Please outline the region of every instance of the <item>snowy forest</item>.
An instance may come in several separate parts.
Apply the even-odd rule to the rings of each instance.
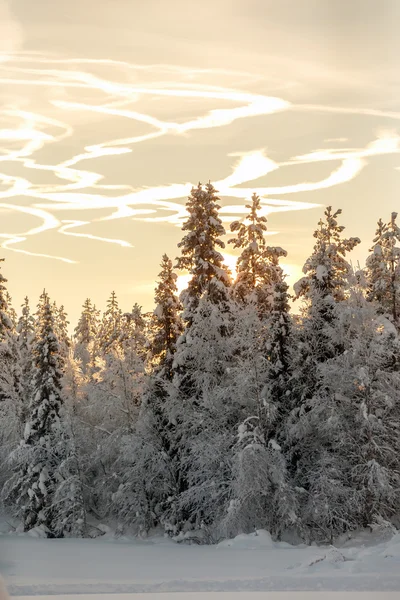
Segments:
[[[155,311],[144,314],[138,304],[124,314],[113,291],[102,314],[88,297],[71,337],[66,311],[43,292],[35,309],[26,298],[19,316],[11,304],[3,262],[0,278],[0,484],[2,508],[17,524],[17,530],[50,537],[91,537],[101,534],[102,524],[107,523],[120,535],[127,531],[143,536],[159,530],[179,541],[206,544],[259,529],[267,529],[274,539],[297,539],[307,543],[332,541],[340,535],[366,527],[400,527],[400,232],[395,213],[378,222],[365,266],[353,269],[350,254],[360,241],[357,237],[345,237],[339,211],[327,206],[315,229],[313,251],[303,267],[304,276],[290,293],[280,261],[287,251],[266,244],[267,221],[259,198],[255,193],[247,205],[248,216],[231,224],[229,244],[239,253],[236,275],[230,273],[223,260],[225,230],[220,218],[218,193],[210,183],[192,188],[176,261],[164,254],[155,288]],[[190,273],[188,287],[178,296],[176,271]],[[293,300],[302,300],[299,313],[291,311]]]

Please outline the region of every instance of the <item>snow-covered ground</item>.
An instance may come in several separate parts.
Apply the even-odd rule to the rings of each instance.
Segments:
[[[275,598],[275,594],[262,595],[258,592],[286,590],[377,591],[400,591],[400,533],[386,540],[373,539],[365,533],[338,548],[294,546],[284,543],[273,543],[266,532],[261,531],[256,534],[238,537],[215,546],[182,545],[163,538],[154,538],[144,541],[126,538],[115,539],[110,535],[92,540],[78,540],[74,539],[50,540],[21,535],[0,535],[0,569],[13,596],[36,596],[57,595],[59,600],[65,595],[102,594],[103,600],[113,594],[113,600],[125,600],[123,594],[146,594],[146,600],[150,600],[149,592],[159,592],[163,600],[175,598],[177,592],[186,592],[183,597],[188,600],[214,597],[241,600],[250,596],[252,600],[260,598]],[[379,598],[387,597],[379,592]],[[198,592],[215,593],[203,595]],[[223,595],[215,592],[229,592]]]

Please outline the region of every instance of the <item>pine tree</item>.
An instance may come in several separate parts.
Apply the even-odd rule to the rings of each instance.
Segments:
[[[205,188],[199,183],[197,188],[192,188],[186,207],[189,216],[182,229],[187,232],[178,246],[181,250],[181,256],[177,260],[177,268],[189,271],[191,278],[187,289],[181,294],[184,310],[184,318],[189,325],[202,295],[206,290],[212,302],[227,301],[227,288],[230,284],[229,274],[225,266],[221,253],[217,251],[215,247],[224,248],[226,244],[219,238],[225,234],[225,230],[218,214],[219,207],[217,193],[211,183],[206,184]]]
[[[60,461],[58,449],[61,435],[60,413],[62,402],[61,383],[62,373],[60,369],[61,359],[59,343],[55,334],[55,326],[53,312],[47,293],[43,292],[39,303],[33,353],[35,364],[35,369],[32,386],[32,396],[30,406],[30,415],[26,423],[23,441],[12,457],[17,471],[5,487],[6,503],[15,503],[23,522],[24,532],[39,526],[49,535],[54,535],[52,499],[57,484],[56,473]]]
[[[8,454],[16,443],[20,434],[22,405],[21,373],[19,356],[15,329],[7,299],[8,295],[6,287],[7,281],[0,271],[0,420],[1,424],[0,431],[0,486],[8,475],[6,460]],[[0,265],[5,260],[0,258]]]
[[[236,263],[237,276],[233,288],[235,297],[242,301],[254,301],[257,305],[261,316],[266,317],[272,308],[274,291],[274,285],[281,279],[280,268],[278,264],[279,258],[287,255],[286,251],[279,247],[267,247],[264,235],[267,230],[267,217],[259,215],[261,207],[259,196],[254,193],[252,197],[252,203],[245,206],[250,210],[244,222],[234,221],[230,227],[232,232],[237,232],[236,237],[229,240],[233,247],[243,249]]]
[[[131,353],[135,353],[143,362],[146,359],[148,343],[146,333],[147,324],[142,314],[141,305],[140,307],[136,302],[130,313],[124,313],[121,318],[120,331],[120,335],[118,340],[118,344],[121,348],[124,354]]]
[[[55,333],[59,342],[60,346],[60,350],[64,357],[67,357],[68,355],[71,344],[70,337],[68,333],[68,329],[69,323],[66,312],[63,305],[58,308],[54,302],[53,307],[54,305]]]
[[[298,371],[294,373],[295,378],[302,388],[301,393],[302,398],[311,397],[314,391],[314,377],[316,364],[334,356],[339,351],[335,338],[335,308],[337,304],[345,299],[345,292],[352,269],[345,257],[361,240],[354,237],[346,239],[341,238],[344,227],[338,224],[337,218],[341,213],[340,209],[333,213],[330,206],[325,211],[325,220],[320,220],[314,236],[317,240],[312,253],[302,269],[306,276],[295,284],[296,299],[303,297],[305,305],[299,342]]]
[[[376,302],[381,313],[389,315],[398,328],[400,328],[400,247],[398,244],[400,241],[400,229],[396,223],[397,213],[392,213],[390,222],[386,224],[379,219],[373,246],[370,250],[372,253],[367,260],[367,277],[369,281],[369,287],[367,296],[368,300]]]
[[[157,285],[155,292],[155,299],[156,307],[153,314],[152,324],[153,326],[153,334],[151,340],[151,357],[153,365],[163,368],[166,376],[170,379],[172,375],[172,363],[176,348],[177,339],[183,332],[182,322],[179,314],[182,308],[177,296],[176,275],[173,271],[172,262],[165,253],[162,258],[161,267],[162,269],[159,275],[160,280]]]
[[[97,344],[101,353],[106,353],[111,350],[112,346],[119,341],[121,330],[121,321],[122,313],[119,307],[117,298],[115,292],[113,291],[107,303],[107,308],[103,315],[99,329]]]
[[[32,356],[34,336],[34,328],[35,324],[34,317],[31,315],[28,297],[25,297],[22,307],[22,313],[17,326],[19,352],[21,368],[21,384],[22,388],[21,411],[21,422],[25,423],[30,400],[32,393],[31,387],[33,378],[33,356]]]
[[[95,355],[95,344],[99,328],[99,317],[100,311],[96,309],[96,306],[92,304],[91,300],[87,298],[84,303],[82,312],[77,325],[74,331],[75,347],[75,355],[82,363],[83,372],[86,373],[88,365],[94,361]]]
[[[218,199],[214,187],[209,183],[203,188],[200,184],[192,190],[187,203],[188,220],[183,224],[184,237],[178,245],[183,255],[177,260],[177,268],[189,270],[191,277],[188,287],[181,296],[184,309],[183,316],[186,325],[183,334],[178,340],[172,368],[173,372],[172,384],[165,402],[168,438],[165,444],[170,467],[172,487],[169,501],[163,510],[162,521],[169,532],[179,532],[183,526],[195,527],[207,511],[205,504],[195,517],[194,512],[199,505],[193,502],[193,496],[201,495],[205,481],[196,480],[196,471],[201,478],[206,476],[207,468],[213,469],[210,462],[206,468],[201,467],[201,476],[194,464],[190,465],[190,460],[199,458],[199,447],[206,447],[202,432],[211,435],[213,423],[210,408],[211,398],[221,393],[222,377],[226,377],[227,357],[230,351],[229,340],[232,330],[231,302],[229,295],[230,278],[221,254],[215,248],[224,248],[224,244],[220,238],[225,232],[218,214]]]

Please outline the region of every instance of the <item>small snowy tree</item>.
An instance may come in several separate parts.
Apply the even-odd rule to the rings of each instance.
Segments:
[[[22,404],[23,400],[22,396],[20,362],[15,329],[8,301],[8,296],[6,285],[7,281],[0,271],[0,419],[1,423],[0,432],[0,486],[8,475],[6,459],[16,443],[20,435]],[[5,259],[0,259],[1,263]]]
[[[155,299],[156,307],[153,314],[152,324],[153,326],[153,334],[151,340],[151,360],[154,365],[165,369],[167,377],[171,379],[171,370],[173,358],[176,350],[176,345],[178,337],[182,334],[183,329],[182,322],[180,317],[181,305],[177,296],[176,275],[173,271],[172,262],[165,253],[162,258],[161,265],[162,269],[159,275],[160,280],[155,291]]]
[[[376,302],[381,314],[390,315],[395,325],[400,329],[400,229],[396,223],[397,213],[392,213],[390,222],[386,224],[379,220],[374,240],[374,244],[371,250],[372,254],[367,258],[367,269],[366,269],[369,286],[367,298],[370,301]]]
[[[68,355],[71,344],[70,335],[69,337],[68,330],[69,322],[67,316],[64,306],[62,304],[58,309],[57,304],[53,303],[53,310],[55,326],[55,333],[59,342],[60,346],[60,351],[65,358]]]
[[[26,296],[22,308],[22,313],[17,326],[17,332],[18,336],[17,341],[18,345],[21,369],[21,385],[22,389],[21,408],[20,418],[22,423],[26,423],[30,399],[32,394],[33,370],[33,353],[34,329],[35,323],[34,318],[30,311],[29,300]]]
[[[340,209],[335,212],[329,206],[325,211],[325,220],[320,220],[314,236],[317,240],[312,254],[306,262],[303,269],[305,276],[295,284],[296,299],[303,298],[305,302],[300,338],[298,344],[299,352],[294,371],[295,384],[301,399],[311,397],[314,391],[316,367],[318,363],[333,357],[338,351],[335,333],[335,305],[344,300],[349,277],[353,271],[345,256],[361,241],[354,237],[343,240],[342,233],[345,227],[338,224],[337,218],[341,213]]]
[[[99,329],[97,341],[98,346],[101,353],[107,353],[118,340],[121,333],[121,321],[122,313],[119,307],[117,298],[115,292],[113,291],[107,303],[107,307],[102,317]]]
[[[265,236],[267,229],[267,218],[259,214],[261,209],[260,198],[254,193],[252,197],[252,202],[245,207],[251,209],[244,222],[234,221],[230,227],[232,232],[237,232],[236,237],[229,240],[233,247],[243,249],[236,263],[237,276],[233,288],[234,296],[241,301],[247,302],[252,301],[256,303],[260,314],[264,318],[269,314],[273,303],[274,285],[281,279],[280,268],[278,264],[279,258],[288,254],[281,247],[270,247],[266,245]]]
[[[100,311],[96,309],[96,306],[92,304],[91,300],[89,298],[84,301],[82,312],[77,325],[74,331],[75,348],[74,349],[75,356],[82,362],[82,368],[84,373],[86,373],[89,364],[94,362],[95,354],[95,342],[98,334],[99,324],[99,317]]]
[[[224,264],[223,257],[216,247],[224,248],[226,244],[219,238],[226,233],[218,213],[219,207],[217,193],[211,183],[206,184],[205,188],[199,183],[197,187],[192,189],[186,205],[186,209],[189,215],[182,228],[186,233],[178,246],[181,250],[181,256],[177,260],[177,269],[188,270],[191,276],[187,289],[182,292],[181,298],[184,309],[183,317],[189,325],[194,312],[203,293],[207,291],[211,299],[216,302],[226,300],[226,289],[230,284],[229,274]]]

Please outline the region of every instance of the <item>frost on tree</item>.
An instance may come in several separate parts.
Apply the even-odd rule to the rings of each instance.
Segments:
[[[99,328],[97,343],[99,347],[99,351],[105,354],[112,349],[112,347],[119,339],[121,331],[121,322],[122,312],[119,306],[115,292],[113,291],[107,303],[107,307],[103,315]]]
[[[21,418],[23,401],[22,394],[20,361],[17,340],[17,335],[14,324],[14,319],[10,304],[6,286],[7,281],[0,271],[0,419],[1,423],[0,434],[0,485],[8,475],[6,461],[9,450],[13,448],[21,433]],[[0,259],[1,263],[5,259]]]
[[[68,332],[68,327],[69,323],[65,309],[63,305],[58,308],[56,304],[57,303],[53,303],[53,313],[54,317],[55,333],[59,342],[61,355],[62,354],[65,358],[68,354],[71,343],[70,338]]]
[[[191,277],[187,289],[182,293],[181,298],[184,308],[183,318],[189,323],[203,293],[207,292],[213,302],[226,301],[226,287],[230,285],[229,274],[224,264],[223,257],[216,247],[223,249],[226,244],[219,238],[226,234],[218,213],[220,208],[215,188],[209,183],[204,187],[199,183],[197,187],[192,189],[186,205],[186,209],[189,216],[182,228],[185,234],[178,246],[181,250],[181,255],[177,260],[177,269],[188,271]]]
[[[21,384],[22,388],[21,409],[20,413],[21,423],[25,423],[28,413],[29,404],[32,394],[33,373],[34,365],[32,353],[33,348],[35,323],[33,315],[31,314],[28,297],[25,297],[22,307],[22,313],[18,321],[17,330],[18,335],[17,340],[19,352],[19,357],[21,369]]]
[[[77,325],[74,331],[74,337],[75,345],[74,349],[75,357],[81,361],[83,371],[86,375],[89,365],[94,363],[96,348],[96,342],[99,326],[99,319],[100,311],[96,309],[96,306],[92,304],[91,300],[89,298],[85,300],[82,309],[83,309]]]
[[[299,391],[301,398],[306,398],[313,395],[315,382],[314,377],[316,363],[332,358],[337,353],[338,349],[335,337],[335,313],[337,304],[345,299],[349,276],[352,272],[351,267],[345,256],[360,242],[359,238],[353,237],[346,239],[341,236],[345,226],[338,225],[337,217],[342,213],[340,209],[335,212],[329,207],[324,211],[325,219],[320,219],[317,230],[313,233],[316,240],[312,255],[308,258],[303,268],[305,276],[294,285],[296,298],[304,298],[304,305],[302,326],[300,330],[298,367],[300,371],[306,375],[305,379],[296,376],[297,382],[303,387]]]
[[[48,535],[52,535],[53,515],[52,497],[57,484],[56,473],[59,460],[58,448],[61,431],[60,412],[62,402],[61,387],[60,353],[59,344],[54,332],[54,318],[48,295],[44,292],[41,297],[38,312],[33,352],[35,367],[32,385],[32,395],[29,410],[29,417],[26,422],[23,440],[12,458],[16,466],[16,473],[7,485],[7,502],[13,501],[17,504],[25,532],[35,527],[41,527]]]
[[[151,339],[151,358],[153,363],[156,368],[164,368],[169,379],[172,375],[171,372],[173,357],[175,353],[177,341],[183,330],[180,314],[182,307],[177,294],[178,291],[176,283],[177,277],[173,270],[172,262],[165,253],[162,258],[159,280],[155,292],[155,301],[156,307],[153,314],[152,323],[153,333]]]
[[[369,286],[367,298],[377,304],[379,311],[383,314],[389,315],[395,325],[400,329],[400,229],[396,223],[397,213],[392,213],[390,222],[386,224],[379,219],[373,246],[370,250],[372,254],[368,257],[366,265],[366,270]]]
[[[265,236],[267,229],[267,218],[261,214],[262,211],[260,197],[253,193],[251,204],[245,205],[250,211],[243,222],[235,221],[230,226],[232,232],[236,232],[236,237],[231,239],[227,243],[232,243],[234,248],[240,248],[242,251],[236,263],[237,276],[233,288],[234,296],[244,302],[254,302],[257,306],[261,317],[266,318],[273,306],[274,287],[281,279],[281,270],[278,263],[280,258],[287,255],[286,251],[279,247],[271,247],[266,245]]]

